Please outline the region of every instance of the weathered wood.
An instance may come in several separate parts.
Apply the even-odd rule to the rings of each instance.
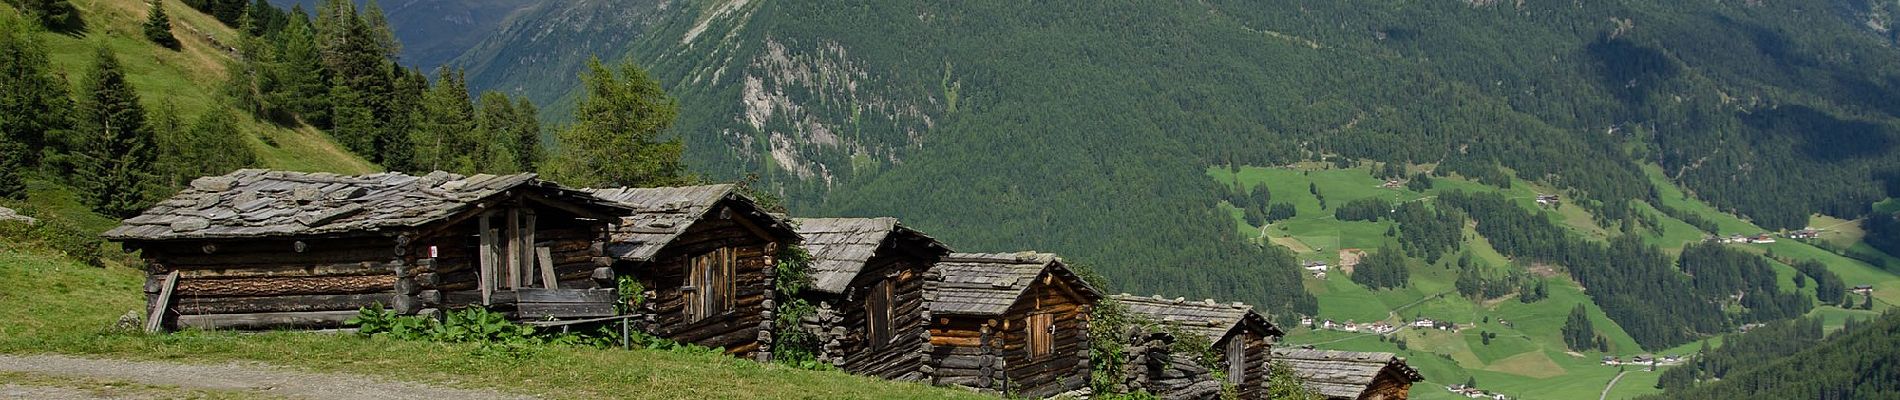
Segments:
[[[536,256],[541,274],[542,284],[544,288],[553,289],[559,288],[559,280],[556,275],[555,267],[552,259],[550,247],[535,247]]]
[[[613,303],[618,301],[617,291],[612,289],[551,289],[523,288],[515,291],[519,302],[550,303]]]
[[[308,278],[265,278],[209,279],[184,280],[177,283],[177,293],[182,296],[223,297],[323,294],[350,294],[382,292],[390,290],[395,285],[396,277],[392,275],[371,275],[369,276],[351,276]]]
[[[520,242],[518,249],[521,253],[517,256],[521,259],[521,287],[530,287],[536,279],[535,275],[537,250],[535,246],[535,241],[537,217],[533,209],[523,209],[522,213],[523,223],[520,235]]]
[[[277,296],[261,297],[209,297],[203,298],[189,297],[176,299],[175,309],[182,314],[232,314],[278,312],[332,311],[355,310],[364,307],[393,304],[392,294],[386,293],[372,294],[314,295]]]
[[[310,312],[226,314],[181,315],[178,319],[179,326],[187,328],[248,330],[255,329],[270,329],[290,327],[303,328],[330,328],[343,326],[343,322],[358,315],[358,311],[318,311]]]
[[[523,319],[561,318],[594,317],[612,316],[616,314],[615,304],[609,303],[542,303],[520,302],[516,304],[518,316]]]
[[[510,304],[516,302],[516,293],[512,291],[498,291],[485,294],[479,290],[457,290],[453,291],[444,291],[442,304],[449,307],[456,307],[472,305],[481,305],[485,302],[492,304]]]
[[[480,304],[485,305],[492,304],[492,294],[496,289],[494,283],[497,272],[496,270],[498,261],[495,254],[496,240],[496,233],[491,227],[491,218],[495,212],[489,211],[479,217],[480,240],[479,247],[480,266],[478,280],[480,299]]]
[[[505,282],[501,287],[512,288],[519,288],[525,286],[522,274],[522,230],[519,208],[508,208],[505,215],[506,220],[505,225],[503,255],[505,271],[504,276]]]
[[[371,261],[342,263],[303,265],[277,265],[235,266],[207,269],[178,269],[183,279],[286,277],[319,277],[368,275],[390,273],[390,268],[381,262]]]
[[[173,294],[180,275],[178,271],[172,271],[166,275],[161,284],[160,290],[156,298],[151,304],[144,330],[148,333],[155,333],[161,331],[164,325],[165,317],[169,310]]]

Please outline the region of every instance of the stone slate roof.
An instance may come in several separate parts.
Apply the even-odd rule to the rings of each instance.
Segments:
[[[620,213],[623,207],[604,202],[582,192],[566,189],[552,182],[537,180],[535,174],[487,175],[465,176],[439,171],[421,177],[391,172],[354,176],[325,173],[313,173],[244,169],[221,176],[197,178],[184,190],[101,235],[110,240],[153,240],[323,236],[341,236],[384,233],[415,227],[447,219],[501,193],[523,187],[556,201],[565,201],[608,214]]]
[[[1267,336],[1285,336],[1283,332],[1260,314],[1254,311],[1252,306],[1240,302],[1220,303],[1210,299],[1201,301],[1190,301],[1183,298],[1165,299],[1158,295],[1151,297],[1142,297],[1125,294],[1113,296],[1133,313],[1179,328],[1184,331],[1201,335],[1217,344],[1237,329],[1246,326]]]
[[[1416,369],[1409,367],[1404,360],[1391,353],[1375,352],[1359,352],[1301,349],[1287,349],[1277,348],[1272,351],[1273,359],[1285,362],[1304,383],[1306,387],[1330,398],[1358,399],[1382,372],[1390,368],[1399,376],[1414,382],[1423,380]]]
[[[950,252],[949,248],[931,237],[902,225],[894,218],[800,218],[794,220],[798,232],[805,240],[803,245],[812,258],[811,272],[812,289],[823,293],[842,294],[880,248],[885,248],[886,244],[923,247],[931,255],[940,257]]]
[[[987,316],[1004,314],[1045,271],[1069,282],[1086,301],[1102,298],[1099,292],[1075,275],[1053,254],[1030,252],[1015,253],[957,253],[944,257],[933,269],[926,296],[932,314]]]
[[[722,202],[727,202],[743,217],[750,217],[759,227],[780,238],[796,242],[799,238],[786,219],[768,214],[759,209],[754,200],[739,193],[733,184],[678,187],[585,189],[595,196],[633,209],[633,214],[622,218],[611,234],[611,242],[607,248],[608,255],[631,261],[649,261],[695,222],[705,217]]]

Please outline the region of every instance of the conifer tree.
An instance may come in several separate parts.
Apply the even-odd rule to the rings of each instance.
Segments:
[[[300,14],[293,14],[280,36],[280,57],[281,67],[276,70],[278,84],[278,90],[270,94],[270,101],[309,124],[324,129],[332,128],[328,91],[320,50],[308,20]]]
[[[84,23],[78,10],[67,0],[19,0],[7,2],[19,8],[26,14],[37,21],[40,25],[50,30],[65,32],[75,32],[84,30]]]
[[[147,191],[152,183],[157,147],[136,91],[127,80],[115,55],[107,47],[100,47],[96,56],[96,65],[83,82],[79,96],[76,131],[80,141],[74,159],[74,182],[86,203],[103,214],[123,218],[135,215],[147,205]]]
[[[1586,309],[1581,303],[1573,308],[1561,330],[1566,345],[1572,350],[1584,350],[1597,347],[1596,334],[1592,326]]]
[[[166,48],[176,50],[180,48],[180,41],[172,34],[170,21],[164,10],[163,0],[154,0],[151,4],[148,19],[143,26],[145,36],[154,43]]]
[[[461,74],[446,67],[437,68],[437,77],[423,97],[421,106],[416,108],[412,116],[414,124],[409,138],[414,147],[414,159],[419,171],[442,170],[466,174],[475,173],[479,157],[476,143],[485,139],[482,133],[477,131],[476,119],[468,98],[468,93]]]
[[[538,109],[528,98],[520,98],[514,108],[516,114],[515,125],[512,129],[517,142],[515,154],[523,171],[538,171],[540,166],[546,157],[542,144],[542,127],[538,118]]]
[[[50,145],[52,134],[69,128],[70,101],[65,83],[53,75],[48,51],[37,36],[38,28],[25,20],[10,15],[0,15],[0,88],[6,88],[0,91],[0,135],[17,145],[22,153],[12,161],[29,166],[38,164],[40,150]]]
[[[644,186],[675,184],[688,181],[681,158],[683,144],[677,139],[661,139],[671,127],[678,113],[678,105],[645,70],[631,63],[621,65],[618,75],[596,59],[590,61],[589,70],[583,77],[585,93],[574,114],[575,124],[558,133],[558,151],[548,174],[552,180],[583,187]]]
[[[476,141],[479,148],[476,154],[480,159],[477,163],[485,173],[514,173],[528,171],[522,164],[519,154],[519,138],[516,131],[519,125],[515,120],[519,116],[513,101],[504,94],[494,91],[489,91],[482,94],[478,101],[477,129],[483,137]]]

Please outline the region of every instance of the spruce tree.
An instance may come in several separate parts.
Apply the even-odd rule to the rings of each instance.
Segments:
[[[1581,303],[1573,308],[1561,330],[1566,345],[1572,350],[1584,350],[1597,347],[1596,334],[1589,319],[1587,310]]]
[[[558,153],[548,174],[552,180],[583,187],[646,186],[676,184],[688,181],[681,158],[683,144],[677,139],[660,139],[671,127],[678,113],[678,105],[644,69],[630,63],[621,65],[618,75],[596,59],[590,61],[589,70],[583,77],[586,92],[576,108],[574,125],[558,133]]]
[[[79,96],[76,133],[79,137],[77,152],[74,156],[74,182],[86,204],[104,214],[122,218],[136,215],[148,204],[147,193],[152,183],[157,147],[136,91],[127,80],[115,55],[103,45],[97,52],[95,66],[83,82]]]
[[[16,142],[4,136],[0,136],[0,199],[25,200],[26,192],[23,174],[27,168],[26,159],[27,150],[25,145]]]
[[[517,145],[515,153],[518,161],[524,171],[538,171],[540,165],[546,157],[542,144],[542,127],[538,119],[538,109],[528,98],[520,98],[514,108],[516,116],[514,121],[516,125],[511,129],[515,136]]]
[[[0,136],[17,146],[15,150],[21,152],[11,162],[26,166],[38,165],[41,150],[49,146],[54,133],[68,129],[71,106],[66,84],[53,75],[48,51],[38,37],[38,29],[28,21],[9,15],[0,15],[0,88],[6,88],[0,91]]]
[[[482,132],[477,132],[477,120],[468,98],[468,93],[461,74],[446,67],[439,67],[435,80],[423,97],[421,106],[416,108],[412,117],[414,124],[409,138],[414,147],[414,160],[419,171],[442,170],[466,174],[476,173],[479,157],[477,144],[485,139]]]
[[[322,129],[332,128],[328,86],[323,68],[321,52],[307,18],[299,14],[290,17],[278,40],[280,46],[277,51],[281,65],[275,70],[278,89],[269,95],[269,102],[276,105],[304,122]]]
[[[480,158],[477,163],[487,173],[514,173],[528,171],[521,161],[522,157],[518,155],[519,139],[515,131],[518,125],[515,119],[519,117],[513,101],[504,94],[494,91],[487,91],[479,97],[477,109],[477,130],[483,136],[477,142],[479,149],[476,154]]]
[[[154,43],[166,48],[176,50],[180,48],[180,43],[171,31],[172,27],[169,19],[165,12],[163,0],[154,0],[151,4],[147,20],[143,26],[144,35]]]

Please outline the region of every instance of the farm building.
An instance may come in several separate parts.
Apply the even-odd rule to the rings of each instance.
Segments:
[[[1367,400],[1402,400],[1408,398],[1411,384],[1424,380],[1416,370],[1406,364],[1404,360],[1390,353],[1334,351],[1307,349],[1274,349],[1272,353],[1275,360],[1286,363],[1307,387],[1330,399]]]
[[[649,317],[645,331],[680,342],[725,349],[728,354],[764,361],[770,359],[775,321],[772,315],[778,301],[774,283],[778,252],[801,241],[788,221],[764,212],[753,200],[737,192],[733,184],[686,187],[592,189],[594,196],[631,208],[634,212],[618,221],[605,248],[608,255],[618,260],[614,271],[634,276],[645,290],[641,312]]]
[[[958,385],[993,391],[1009,389],[1024,397],[1043,397],[1085,387],[1089,376],[1088,312],[1102,295],[1072,272],[1053,254],[1025,252],[1009,254],[954,253],[942,259],[927,277],[926,302],[935,320],[931,326],[931,369],[936,383]]]
[[[1224,367],[1229,382],[1234,384],[1243,398],[1262,398],[1266,396],[1268,377],[1267,361],[1271,354],[1272,343],[1285,334],[1251,307],[1243,303],[1219,303],[1212,300],[1190,301],[1183,299],[1165,299],[1158,297],[1140,297],[1123,294],[1114,297],[1132,313],[1176,328],[1185,333],[1196,334],[1206,338],[1214,349],[1223,356],[1218,362]]]
[[[1123,379],[1112,386],[1112,390],[1118,394],[1130,394],[1142,389],[1160,400],[1211,400],[1220,398],[1224,388],[1221,382],[1195,357],[1173,354],[1173,348],[1178,338],[1163,330],[1151,330],[1141,327],[1135,327],[1129,331],[1127,345],[1123,350],[1125,359],[1120,375]],[[1266,398],[1264,394],[1254,397],[1242,396],[1242,398]]]
[[[597,244],[604,238],[610,220],[626,209],[536,178],[533,174],[461,176],[440,171],[419,177],[392,172],[358,176],[241,169],[223,176],[198,178],[186,189],[102,235],[141,252],[147,264],[148,329],[200,328],[222,329],[325,328],[340,326],[361,307],[386,306],[401,314],[434,314],[437,309],[485,305],[524,320],[615,315],[613,277]]]
[[[924,305],[924,276],[932,265],[951,251],[933,238],[899,224],[895,218],[808,218],[794,220],[811,258],[811,286],[800,295],[818,308],[815,316],[807,318],[806,325],[816,333],[821,344],[820,359],[848,372],[888,379],[919,380],[927,376],[923,370],[927,355],[929,312]]]

